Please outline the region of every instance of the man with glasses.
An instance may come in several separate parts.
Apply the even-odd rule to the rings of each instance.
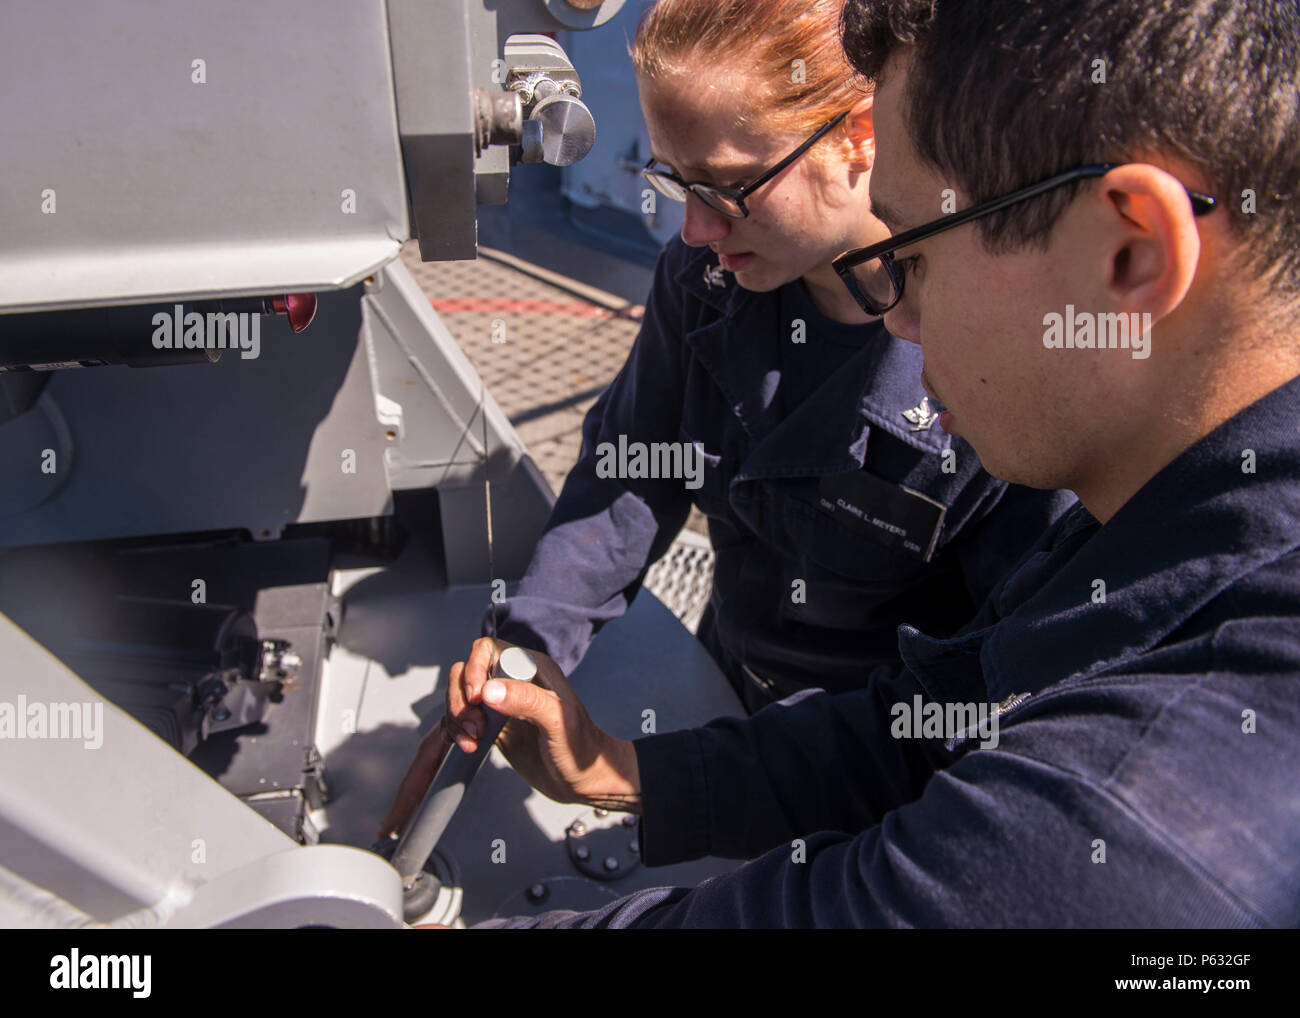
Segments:
[[[1074,169],[916,227],[874,245],[847,253],[832,264],[864,311],[874,315],[884,315],[897,305],[903,294],[907,266],[914,263],[917,256],[898,261],[895,252],[947,230],[1047,193],[1055,188],[1090,178],[1101,177],[1120,164],[1097,164]],[[1205,215],[1215,208],[1216,198],[1186,188],[1194,216]]]
[[[564,679],[548,672],[544,688],[487,683],[483,700],[503,713],[557,731],[597,764],[559,767],[563,787],[589,799],[617,793],[641,814],[640,851],[651,865],[713,853],[755,860],[698,888],[645,890],[597,912],[512,920],[513,926],[954,925],[993,926],[1300,926],[1300,306],[1300,18],[1294,5],[1250,0],[1157,5],[1138,0],[1028,4],[1015,0],[849,0],[842,25],[846,52],[876,85],[873,208],[896,236],[838,259],[838,270],[858,302],[924,351],[926,387],[947,404],[941,426],[968,439],[992,474],[1037,487],[1069,487],[1081,498],[957,636],[940,640],[904,626],[899,637],[905,669],[843,696],[804,695],[745,718],[623,744],[582,721]],[[998,705],[996,739],[972,724],[954,738],[927,737],[899,720],[913,698],[946,708],[981,699]],[[1097,340],[1099,323],[1134,313],[1150,323],[1148,358]],[[492,647],[479,645],[466,668],[477,691]],[[1067,345],[1053,332],[1063,320],[1079,331]]]

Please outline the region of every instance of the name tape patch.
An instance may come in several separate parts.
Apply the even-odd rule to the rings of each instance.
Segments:
[[[899,548],[927,563],[933,554],[946,512],[946,506],[914,490],[882,479],[862,470],[853,473],[821,477],[819,488],[819,507],[843,525],[871,536],[887,545]]]

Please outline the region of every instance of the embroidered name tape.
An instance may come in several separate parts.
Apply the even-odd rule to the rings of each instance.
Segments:
[[[819,508],[843,525],[867,534],[887,545],[901,549],[928,563],[933,554],[946,512],[946,506],[907,487],[889,482],[864,471],[823,477],[819,485]]]

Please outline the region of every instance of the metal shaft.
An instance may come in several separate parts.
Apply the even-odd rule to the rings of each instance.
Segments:
[[[467,754],[453,744],[433,780],[414,818],[398,843],[391,860],[407,888],[412,885],[437,845],[464,797],[466,790],[483,763],[508,719],[489,709],[487,730],[477,741],[477,750]],[[492,678],[531,681],[536,674],[536,662],[523,649],[512,647],[502,652],[491,671]]]

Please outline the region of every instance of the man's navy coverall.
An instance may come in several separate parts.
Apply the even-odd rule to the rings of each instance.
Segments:
[[[1300,422],[1299,377],[1228,420],[1157,473],[1103,527],[1077,504],[997,589],[974,621],[955,637],[937,640],[905,625],[898,631],[904,668],[879,672],[865,689],[839,695],[807,691],[751,716],[635,741],[643,789],[641,856],[649,866],[713,855],[754,860],[698,887],[646,889],[591,913],[555,912],[480,926],[597,927],[1113,926],[1170,927],[1300,926]],[[997,745],[892,737],[893,706],[918,696],[938,702],[1005,701]],[[794,839],[804,839],[803,861],[795,861]]]

